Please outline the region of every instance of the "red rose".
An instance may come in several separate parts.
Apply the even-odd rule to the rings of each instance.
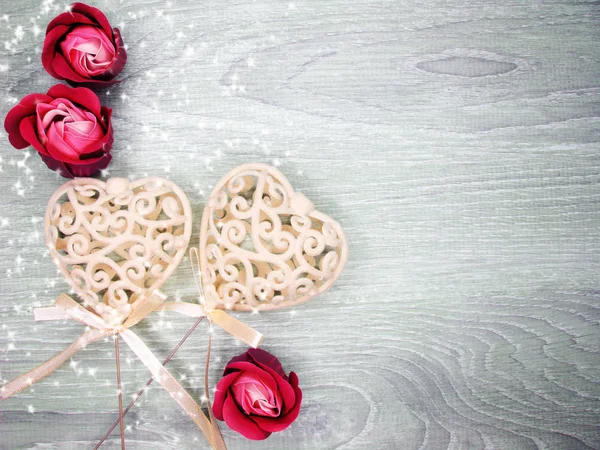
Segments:
[[[7,113],[4,124],[11,144],[18,150],[32,145],[38,152],[45,163],[50,169],[58,171],[63,177],[88,176],[107,167],[111,159],[110,151],[113,141],[113,131],[110,120],[112,109],[100,105],[100,101],[94,92],[86,88],[71,88],[65,85],[54,85],[46,94],[29,94]]]
[[[294,372],[290,372],[289,377],[285,374],[280,363],[276,357],[261,349],[250,349],[246,352],[232,359],[226,366],[223,377],[219,382],[216,389],[213,407],[214,416],[220,420],[224,420],[230,428],[238,432],[249,439],[258,440],[266,439],[273,432],[278,432],[287,428],[298,416],[302,400],[302,393],[298,385],[298,377]]]
[[[70,11],[61,14],[51,21],[47,28],[42,53],[42,63],[47,72],[55,78],[66,80],[72,84],[82,84],[89,87],[95,85],[110,85],[117,82],[114,78],[120,73],[126,62],[127,56],[120,33],[117,28],[112,28],[105,15],[99,9],[80,3],[75,3],[70,6]]]

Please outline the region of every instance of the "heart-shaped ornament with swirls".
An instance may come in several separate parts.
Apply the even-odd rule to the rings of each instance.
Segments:
[[[49,201],[45,219],[46,241],[52,257],[71,286],[86,307],[91,308],[110,324],[121,324],[130,314],[137,302],[163,285],[183,258],[191,238],[192,220],[191,207],[186,196],[178,186],[166,179],[153,178],[131,181],[120,178],[109,179],[105,182],[89,178],[80,178],[67,182],[56,191]]]
[[[200,236],[200,266],[206,299],[213,307],[238,310],[275,309],[304,302],[327,290],[341,274],[347,260],[348,246],[342,229],[338,223],[320,211],[315,210],[313,203],[303,194],[295,192],[285,176],[276,168],[263,164],[246,164],[238,167],[225,176],[215,187],[209,198],[203,214]]]

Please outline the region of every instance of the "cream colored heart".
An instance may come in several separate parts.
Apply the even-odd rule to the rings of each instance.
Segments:
[[[45,218],[46,241],[52,257],[71,286],[86,307],[91,308],[110,324],[121,324],[129,315],[138,301],[163,285],[183,258],[191,238],[192,220],[191,207],[186,196],[178,186],[166,179],[152,178],[133,181],[114,177],[105,182],[88,177],[70,181],[61,186],[50,199]]]
[[[340,275],[346,263],[348,250],[347,241],[339,224],[328,216],[314,209],[313,203],[302,194],[294,191],[287,179],[278,169],[264,164],[246,164],[238,167],[225,176],[214,189],[209,198],[203,214],[200,235],[200,266],[206,299],[212,307],[238,310],[275,309],[304,302],[327,290]]]

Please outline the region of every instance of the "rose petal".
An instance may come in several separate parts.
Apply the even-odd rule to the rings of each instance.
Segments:
[[[85,39],[78,37],[71,37],[71,39],[67,38],[61,44],[61,46],[68,43],[69,44],[64,46],[67,51],[62,53],[64,54],[69,52],[72,50],[76,50],[83,53],[91,53],[95,54],[99,52],[102,45],[102,42],[99,37],[86,36]],[[70,36],[76,33],[75,32],[71,32]]]
[[[95,153],[102,150],[104,145],[112,136],[106,137],[103,123],[91,112],[76,106],[69,100],[65,98],[57,98],[49,104],[42,103],[37,105],[37,123],[38,133],[43,143],[48,147],[51,154],[54,158],[74,163],[83,158],[83,155]],[[49,93],[59,96],[73,96],[74,92],[81,92],[76,97],[83,100],[91,91],[84,88],[69,88],[63,85],[58,85],[62,87],[50,89]],[[78,157],[74,159],[72,154],[66,154],[69,148],[77,153]],[[103,112],[100,107],[99,113]],[[95,158],[91,155],[87,156]]]
[[[49,156],[40,154],[41,158],[48,168],[58,173],[65,178],[84,177],[88,177],[107,167],[111,159],[111,155],[107,154],[92,163],[77,165],[73,165],[58,161]]]
[[[50,103],[54,98],[46,94],[39,93],[27,94],[19,103],[18,106],[26,111],[26,115],[34,113],[36,108],[37,104],[42,103]]]
[[[296,400],[295,396],[294,391],[289,382],[287,376],[284,378],[279,375],[276,371],[265,365],[263,365],[257,361],[258,366],[260,367],[270,374],[276,382],[279,391],[282,395],[284,404],[284,414],[295,404]]]
[[[293,389],[294,389],[296,402],[291,408],[288,413],[276,418],[253,416],[252,419],[263,429],[270,432],[278,432],[287,428],[291,423],[295,421],[299,414],[302,401],[302,392],[298,385],[298,376],[292,371],[289,376],[289,380]]]
[[[245,352],[232,358],[228,363],[225,368],[224,372],[227,371],[227,367],[232,363],[243,361],[244,362],[252,362],[251,358],[248,356],[247,352]]]
[[[258,375],[245,371],[240,373],[239,377],[237,379],[232,385],[232,389],[235,391],[248,391],[252,389],[251,397],[255,399],[259,398],[269,400],[269,401],[274,399],[274,393]]]
[[[113,31],[106,17],[100,10],[81,3],[76,3],[71,6],[71,11],[60,15],[51,22],[47,29],[47,45],[45,42],[42,58],[43,65],[50,74],[57,78],[64,79],[73,84],[82,84],[90,86],[103,85],[108,86],[116,83],[116,81],[94,80],[83,77],[74,70],[61,53],[56,51],[57,43],[68,30],[78,27],[76,25],[99,27],[106,36],[107,41],[112,43],[114,39]],[[59,31],[53,31],[59,27],[68,27],[67,31],[63,28]],[[109,73],[108,77],[112,77]]]
[[[236,402],[243,410],[247,414],[254,414],[275,417],[279,416],[282,405],[281,395],[278,391],[274,391],[265,384],[259,375],[244,371],[237,378],[231,385],[230,389]]]
[[[78,177],[87,177],[91,176],[95,174],[99,171],[106,168],[109,164],[112,158],[112,154],[106,153],[101,157],[88,163],[84,164],[73,164],[65,163],[65,166],[73,176]]]
[[[30,145],[29,141],[21,136],[20,128],[20,124],[23,118],[35,114],[37,104],[46,102],[50,102],[52,98],[44,94],[30,94],[26,96],[15,106],[7,113],[4,123],[4,127],[9,137],[10,142],[15,148],[20,149],[24,148]]]
[[[95,25],[96,23],[92,18],[87,17],[87,16],[72,10],[69,12],[65,12],[60,14],[51,21],[48,25],[46,31],[47,34],[54,29],[59,26],[66,26],[70,28],[74,25],[80,24],[91,25]]]
[[[21,120],[19,128],[20,128],[20,134],[23,138],[25,140],[35,148],[35,150],[45,155],[48,155],[48,153],[44,146],[40,142],[36,133],[34,124],[36,119],[35,116],[30,116]]]
[[[111,153],[106,153],[99,149],[80,155],[79,160],[66,162],[70,167],[79,166],[86,166],[99,161],[107,155]]]
[[[105,71],[112,62],[115,56],[114,46],[110,43],[101,42],[101,46],[95,55],[92,61],[90,61],[97,70],[101,70]]]
[[[263,440],[270,436],[271,433],[264,430],[259,427],[256,422],[255,422],[241,412],[235,404],[231,396],[227,396],[224,403],[223,412],[224,419],[227,425],[232,429],[243,435],[245,437],[252,440]]]
[[[40,156],[42,160],[47,166],[50,170],[55,171],[65,178],[74,178],[74,175],[70,171],[66,164],[60,161],[58,161],[48,155],[44,155],[40,153]]]
[[[48,142],[46,144],[46,148],[50,156],[56,159],[67,163],[70,162],[75,162],[79,161],[79,154],[76,148],[71,147],[59,134],[55,126],[50,126],[47,131]]]
[[[24,140],[20,134],[9,134],[8,136],[10,144],[16,149],[19,150],[26,148],[31,145],[28,141]]]
[[[115,28],[114,31],[114,45],[116,54],[112,62],[106,69],[104,72],[96,76],[96,80],[112,80],[111,83],[112,84],[119,82],[114,79],[122,70],[127,60],[127,55],[119,29]]]
[[[278,390],[278,385],[276,381],[273,376],[261,368],[249,362],[239,361],[241,362],[228,363],[226,367],[227,370],[246,371],[260,376],[268,387],[275,392]]]
[[[97,140],[103,135],[97,136],[97,131],[99,127],[97,127],[96,121],[75,121],[66,124],[66,129],[71,132],[71,134],[75,135],[81,138]]]
[[[59,76],[56,78],[59,78],[78,83],[90,82],[91,80],[83,77],[75,72],[74,70],[65,59],[65,57],[60,53],[55,53],[54,57],[52,61],[52,70]]]
[[[73,27],[69,33],[65,38],[65,41],[71,41],[78,42],[86,47],[81,51],[90,51],[94,52],[98,50],[101,39],[111,42],[109,37],[107,37],[105,32],[99,27],[94,25],[78,25],[80,26]],[[87,44],[94,42],[98,45],[95,47],[87,47]],[[73,46],[69,44],[68,49],[72,48]]]
[[[8,134],[9,141],[13,147],[19,150],[27,147],[31,145],[29,141],[23,137],[20,130],[20,126],[21,122],[24,118],[19,118],[15,115],[8,124],[5,119],[5,129]]]
[[[91,78],[83,82],[74,82],[69,80],[65,80],[72,86],[76,86],[90,88],[92,89],[109,87],[117,84],[121,81],[113,79],[109,80],[105,80],[99,79],[103,74],[95,78]]]
[[[234,372],[222,378],[218,383],[215,390],[213,404],[213,413],[215,417],[219,420],[223,420],[223,405],[228,392],[229,387],[234,380],[239,376],[239,372]]]
[[[111,40],[112,34],[110,39],[100,28],[86,25],[77,27],[68,33],[60,44],[63,55],[77,73],[84,77],[92,77],[103,73],[112,63],[115,57],[116,50]]]
[[[296,401],[293,407],[289,411],[286,415],[286,419],[291,422],[295,421],[300,412],[302,401],[303,396],[302,391],[299,386],[299,381],[298,377],[295,372],[290,372],[289,379],[291,385],[294,390],[295,394]]]
[[[57,98],[63,98],[83,107],[93,113],[97,118],[101,118],[101,106],[99,98],[94,92],[87,88],[79,87],[72,88],[63,84],[57,84],[50,88],[47,94],[52,97]]]
[[[59,78],[58,74],[53,70],[52,63],[56,53],[56,47],[59,40],[69,31],[69,27],[64,25],[60,25],[48,31],[44,40],[41,58],[44,69],[52,76],[56,78]]]
[[[60,103],[56,104],[56,101],[49,104],[45,103],[37,105],[36,109],[37,121],[38,132],[45,134],[45,130],[50,126],[50,124],[56,120],[61,120],[65,117],[69,115],[69,113],[65,105]]]
[[[98,120],[96,116],[89,111],[74,105],[70,101],[66,99],[57,99],[61,101],[59,102],[64,102],[62,107],[64,107],[67,114],[66,118],[69,123],[76,122],[89,122],[96,123]]]
[[[105,152],[108,152],[111,148],[114,141],[113,134],[113,129],[111,121],[112,109],[104,106],[101,106],[101,122],[106,132],[105,137],[103,141],[103,147],[102,147]]]
[[[258,348],[250,348],[247,352],[250,358],[254,361],[262,365],[270,368],[280,375],[280,376],[286,379],[288,378],[284,371],[280,362],[276,357],[262,349]]]
[[[99,9],[82,3],[76,2],[71,5],[71,11],[74,13],[79,13],[93,20],[101,26],[104,31],[108,36],[112,36],[112,28],[107,18],[103,12]]]
[[[65,143],[75,150],[78,154],[80,160],[84,155],[101,150],[101,146],[97,138],[92,138],[80,135],[76,135],[69,127],[67,123],[65,127],[64,139]]]

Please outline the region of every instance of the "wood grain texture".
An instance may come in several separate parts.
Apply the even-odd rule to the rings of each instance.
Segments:
[[[343,225],[350,242],[350,261],[343,275],[329,292],[295,309],[238,317],[265,333],[264,348],[278,355],[286,369],[298,372],[305,397],[301,416],[289,429],[261,442],[250,442],[222,426],[230,449],[600,449],[600,213],[600,12],[597,1],[331,0],[282,1],[102,0],[89,2],[105,10],[113,23],[121,28],[130,56],[120,84],[100,96],[114,111],[115,141],[110,176],[167,175],[187,192],[194,208],[196,238],[206,195],[221,176],[240,163],[261,161],[278,165],[295,187]],[[51,356],[81,333],[80,325],[33,323],[31,307],[50,302],[67,287],[44,251],[41,221],[48,197],[64,180],[47,170],[34,151],[15,151],[1,135],[0,274],[0,380],[8,380]],[[74,361],[28,391],[0,404],[0,447],[4,449],[85,449],[101,437],[117,411],[112,344],[99,342],[78,355]],[[43,71],[39,57],[45,25],[64,5],[47,0],[0,1],[0,116],[28,92],[45,92],[55,81]],[[126,420],[128,449],[208,449],[203,437],[165,392],[155,386]],[[201,326],[169,366],[194,396],[200,397],[207,326]],[[193,322],[167,313],[157,314],[138,327],[140,336],[163,358]],[[244,348],[218,331],[210,380],[215,381],[224,363]],[[123,374],[126,397],[137,391],[149,375],[125,348]],[[164,289],[178,298],[193,299],[195,286],[186,260]],[[105,448],[119,448],[118,433]]]

